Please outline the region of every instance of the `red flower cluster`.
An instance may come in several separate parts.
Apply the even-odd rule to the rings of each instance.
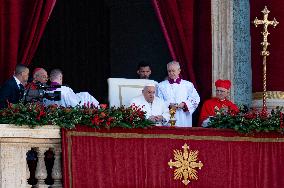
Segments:
[[[96,126],[97,127],[103,126],[109,128],[110,128],[111,124],[114,123],[115,120],[112,116],[112,110],[107,108],[107,105],[105,104],[100,104],[100,108],[96,107],[90,108],[85,109],[84,111],[85,113],[89,113],[90,115],[91,124]]]
[[[142,108],[137,106],[136,107],[134,103],[130,108],[121,109],[123,110],[121,111],[125,114],[124,118],[124,122],[125,121],[131,124],[133,128],[136,126],[137,122],[138,122],[145,119],[145,116],[146,112],[142,110]]]
[[[269,116],[269,114],[267,110],[265,109],[260,110],[262,111],[258,111],[257,109],[253,109],[250,111],[246,112],[243,116],[247,119],[254,119],[258,117],[260,117],[262,119],[267,119]]]
[[[284,122],[284,117],[282,112],[280,112],[280,128],[283,129],[284,129],[284,123],[283,120]]]
[[[42,105],[39,109],[39,112],[36,118],[38,121],[39,121],[41,117],[45,117],[46,115],[46,111],[45,113],[44,108]]]
[[[284,132],[284,117],[282,112],[283,108],[284,107],[275,107],[277,108],[270,111],[272,112],[268,112],[267,109],[258,110],[254,109],[249,110],[244,108],[240,110],[240,112],[234,115],[233,115],[229,113],[228,114],[222,113],[216,113],[216,116],[210,118],[210,120],[209,124],[211,127],[218,128],[229,128],[234,129],[239,132],[245,133],[256,132],[267,132],[271,131]]]
[[[18,104],[9,104],[8,108],[0,109],[0,123],[4,124],[27,125],[32,127],[50,124],[57,125],[64,128],[74,128],[76,124],[84,125],[89,126],[95,128],[111,128],[115,127],[132,128],[136,128],[140,127],[142,128],[151,126],[154,124],[146,119],[145,118],[145,113],[142,109],[135,106],[129,107],[124,107],[124,106],[117,108],[113,107],[109,107],[105,104],[102,104],[98,107],[91,104],[87,104],[83,107],[79,106],[72,108],[70,107],[66,108],[55,105],[51,105],[46,107],[39,103],[20,103]]]

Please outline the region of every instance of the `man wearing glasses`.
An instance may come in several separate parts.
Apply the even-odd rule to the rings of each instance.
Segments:
[[[38,89],[39,85],[45,85],[47,83],[48,79],[48,75],[46,70],[42,68],[35,68],[33,72],[33,78],[32,82],[28,83],[25,87],[27,89],[35,90]]]
[[[42,102],[42,100],[44,92],[43,87],[47,87],[46,82],[47,84],[48,78],[47,72],[45,69],[41,68],[35,68],[32,74],[33,78],[33,80],[26,85],[25,88],[24,95],[22,99],[22,101],[27,102]]]
[[[203,107],[202,105],[201,113],[199,119],[199,125],[203,126],[204,127],[208,127],[208,123],[211,117],[216,115],[216,111],[221,111],[227,113],[235,113],[239,111],[238,107],[233,103],[229,100],[227,98],[229,95],[229,90],[231,86],[231,82],[228,80],[220,80],[220,79],[215,82],[216,90],[216,97],[214,97],[204,102]]]

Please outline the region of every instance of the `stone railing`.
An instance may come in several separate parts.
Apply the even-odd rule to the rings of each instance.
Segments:
[[[53,126],[45,126],[33,129],[26,127],[19,127],[11,125],[1,124],[0,125],[0,188],[29,188],[33,187],[42,188],[48,188],[46,187],[57,188],[62,187],[61,158],[61,141],[60,128]],[[50,178],[50,182],[46,180]]]

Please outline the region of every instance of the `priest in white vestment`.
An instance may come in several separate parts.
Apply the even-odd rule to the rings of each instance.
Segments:
[[[179,77],[180,71],[181,71],[179,63],[175,61],[173,61],[167,64],[168,80],[163,81],[158,84],[157,92],[157,96],[165,101],[167,106],[174,106],[178,108],[175,115],[176,121],[175,126],[180,127],[192,127],[192,114],[197,108],[200,101],[200,98],[194,86],[191,82],[184,80]]]
[[[55,69],[51,71],[50,76],[51,86],[55,87],[55,89],[50,92],[59,91],[61,92],[61,100],[57,101],[48,100],[44,100],[45,105],[57,104],[58,106],[69,107],[74,107],[78,105],[81,106],[87,105],[91,105],[98,106],[99,104],[99,102],[92,96],[87,92],[85,92],[75,93],[71,88],[66,86],[62,86],[63,76],[62,72],[58,69]],[[61,86],[57,88],[56,87],[56,86]]]
[[[154,85],[149,84],[144,87],[142,91],[142,95],[140,95],[136,97],[131,100],[130,105],[134,105],[139,107],[143,109],[142,110],[146,112],[146,118],[154,122],[157,126],[162,125],[166,125],[170,117],[169,110],[167,106],[165,105],[164,101],[155,96],[156,89]]]

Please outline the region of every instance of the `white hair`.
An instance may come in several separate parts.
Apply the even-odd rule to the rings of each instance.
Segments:
[[[38,77],[42,75],[40,74],[46,73],[47,76],[47,71],[45,70],[46,69],[40,68],[34,72],[33,77],[33,78],[37,78]]]
[[[180,65],[178,61],[172,61],[168,63],[167,66],[167,70],[169,67],[170,66],[174,65],[178,67],[178,69],[180,69]]]

